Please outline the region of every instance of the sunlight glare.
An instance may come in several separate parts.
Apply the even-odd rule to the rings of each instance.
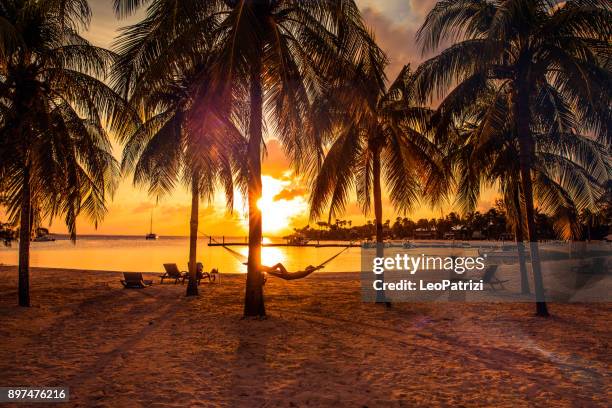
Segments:
[[[277,196],[286,189],[291,187],[292,180],[280,180],[270,176],[264,175],[262,178],[262,196],[258,203],[258,207],[262,212],[264,233],[278,234],[291,232],[292,228],[292,220],[306,213],[308,208],[307,204],[303,196],[299,196],[295,197],[290,200],[284,199],[276,199]],[[248,214],[246,219],[248,220]]]
[[[285,257],[284,253],[281,249],[274,247],[263,247],[262,250],[262,265],[271,266],[276,264],[285,262]]]

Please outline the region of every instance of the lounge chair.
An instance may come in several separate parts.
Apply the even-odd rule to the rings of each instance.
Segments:
[[[203,265],[201,262],[197,262],[196,267],[196,278],[198,286],[203,278],[207,278],[211,283],[216,281],[219,280],[219,273],[217,269],[215,268],[212,269],[211,272],[205,272],[203,269]],[[189,278],[189,276],[186,277]]]
[[[483,283],[488,284],[495,292],[496,288],[495,285],[498,285],[500,289],[505,289],[504,284],[510,280],[501,280],[495,275],[499,265],[491,265],[486,268],[484,273],[481,279],[482,279]]]
[[[182,284],[183,283],[188,274],[184,271],[179,271],[177,264],[163,264],[164,268],[166,272],[160,276],[161,280],[160,283],[162,284],[165,279],[169,280],[173,280],[176,285],[180,280]]]
[[[153,284],[153,280],[144,280],[142,274],[138,272],[123,272],[124,280],[121,280],[122,285],[126,288],[144,288]]]

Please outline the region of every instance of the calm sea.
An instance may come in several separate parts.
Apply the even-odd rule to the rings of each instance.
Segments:
[[[75,245],[65,237],[56,236],[56,242],[32,242],[31,266],[76,269],[122,271],[163,272],[163,263],[177,263],[180,269],[186,270],[188,258],[188,237],[162,237],[155,241],[147,241],[141,236],[80,236]],[[291,271],[301,270],[310,264],[317,265],[336,254],[344,248],[335,247],[263,247],[262,263],[269,266],[281,261]],[[246,272],[246,267],[241,263],[245,261],[222,247],[208,247],[208,239],[200,238],[198,242],[198,260],[204,263],[205,269],[218,268],[222,273]],[[336,272],[359,271],[361,264],[361,248],[353,246],[325,266],[324,272]],[[13,265],[18,264],[18,243],[13,243],[12,247],[0,247],[0,264]],[[450,253],[448,249],[427,249],[429,255]],[[246,256],[248,250],[246,246],[237,246],[232,249]],[[283,239],[266,238],[264,242],[283,243]],[[229,241],[244,241],[244,237],[239,238],[225,238]],[[422,250],[409,250],[419,255]],[[337,244],[348,244],[342,241]],[[474,252],[469,250],[461,253]]]

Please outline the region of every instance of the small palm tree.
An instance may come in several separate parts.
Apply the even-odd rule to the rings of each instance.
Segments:
[[[48,219],[64,216],[72,240],[76,239],[77,217],[82,214],[88,215],[97,226],[106,212],[106,199],[115,189],[119,168],[111,152],[111,147],[105,127],[116,130],[129,125],[123,100],[101,81],[106,75],[114,57],[110,51],[90,45],[78,32],[89,24],[90,12],[86,0],[42,1],[15,0],[3,2],[0,8],[0,86],[2,97],[0,103],[0,181],[8,188],[5,192],[11,218],[20,225],[19,260],[19,305],[30,306],[29,281],[29,257],[33,215],[35,210]]]
[[[154,84],[140,79],[130,86],[132,96],[129,101],[134,110],[143,112],[143,121],[134,130],[118,135],[125,143],[122,164],[123,171],[134,171],[134,184],[148,186],[149,194],[159,197],[173,191],[178,181],[190,190],[192,197],[190,223],[189,266],[189,279],[186,296],[198,295],[197,278],[197,240],[199,232],[199,204],[201,199],[213,200],[217,184],[221,184],[225,193],[228,209],[233,208],[234,174],[240,160],[237,156],[243,153],[244,140],[237,129],[228,121],[219,119],[212,110],[195,126],[190,120],[194,89],[205,82],[201,65],[183,66],[181,71],[175,71],[171,78],[158,79]],[[120,60],[130,49],[132,38],[129,33],[119,38],[117,46],[120,50]],[[115,67],[115,80],[120,83],[125,78],[121,75],[126,72],[126,66],[119,62]],[[137,75],[137,79],[152,74],[146,70]]]
[[[499,82],[500,98],[510,94],[514,130],[518,143],[521,187],[524,198],[527,226],[535,284],[538,316],[548,316],[541,272],[535,216],[532,176],[537,140],[533,135],[534,123],[533,100],[543,95],[554,108],[557,123],[563,130],[578,129],[593,133],[603,143],[610,145],[612,114],[610,108],[610,68],[609,61],[612,11],[609,2],[596,0],[568,0],[564,2],[545,0],[444,0],[438,2],[428,15],[417,36],[425,51],[434,50],[447,40],[454,43],[437,56],[423,63],[419,70],[418,86],[422,96],[440,94],[456,84],[454,90],[448,94],[446,108],[448,118],[475,103],[487,92],[491,82]],[[484,133],[494,129],[488,125]]]

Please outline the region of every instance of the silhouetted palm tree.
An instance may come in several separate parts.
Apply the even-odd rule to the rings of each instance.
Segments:
[[[111,146],[104,126],[115,130],[130,124],[129,118],[121,115],[125,107],[121,98],[102,82],[113,60],[113,54],[107,50],[93,46],[78,34],[88,25],[91,13],[86,0],[40,1],[15,0],[2,2],[0,9],[0,141],[0,176],[7,187],[6,192],[10,217],[20,224],[19,263],[19,305],[29,306],[29,257],[33,210],[39,210],[42,217],[54,218],[63,215],[72,240],[76,239],[77,217],[81,214],[88,216],[96,226],[106,212],[106,199],[115,189],[119,168],[111,152]]]
[[[142,5],[149,4],[149,16],[142,23],[144,28],[149,28],[150,35],[130,52],[125,54],[125,61],[131,59],[135,67],[148,65],[151,55],[159,54],[161,48],[167,50],[165,59],[156,59],[154,79],[160,77],[167,66],[179,65],[205,50],[216,54],[211,87],[202,88],[195,98],[195,118],[212,105],[231,107],[230,115],[248,137],[246,166],[248,170],[249,250],[244,316],[264,316],[263,276],[260,270],[261,262],[262,218],[257,203],[262,195],[261,162],[263,139],[264,111],[273,124],[273,129],[298,167],[308,160],[318,142],[312,126],[313,119],[312,96],[321,91],[327,78],[339,75],[345,60],[350,60],[352,54],[359,54],[369,37],[361,21],[360,14],[353,0],[211,0],[207,1],[185,0],[180,2],[165,0],[115,0],[116,9],[120,15],[129,14]],[[145,36],[139,28],[131,31],[135,42]]]
[[[532,102],[536,98],[545,98],[554,110],[559,133],[579,129],[596,134],[599,140],[608,145],[611,140],[610,125],[612,121],[610,106],[610,62],[611,10],[610,3],[604,0],[569,0],[562,2],[543,0],[512,0],[496,1],[474,0],[444,0],[437,3],[418,32],[418,38],[425,51],[433,50],[448,40],[455,42],[439,55],[425,62],[419,69],[419,88],[422,96],[440,94],[454,84],[458,84],[447,97],[445,109],[448,119],[480,99],[493,80],[499,82],[499,97],[511,95],[511,112],[519,149],[519,161],[532,263],[534,273],[538,315],[548,316],[541,273],[534,212],[532,172],[537,141],[532,132],[534,128]],[[482,138],[487,138],[495,118],[488,115]]]
[[[373,198],[377,244],[383,244],[383,222],[382,183],[386,184],[390,199],[396,209],[406,212],[412,209],[423,193],[427,195],[439,188],[439,181],[443,179],[444,169],[441,152],[422,130],[430,115],[430,110],[415,103],[414,77],[408,66],[404,67],[392,84],[385,90],[384,61],[380,61],[378,66],[357,66],[354,82],[341,83],[338,87],[330,87],[324,99],[319,104],[321,109],[333,112],[326,140],[330,141],[329,149],[314,179],[310,199],[311,217],[318,217],[328,209],[330,218],[343,211],[352,188],[356,187],[357,198],[365,214],[369,212]]]
[[[192,94],[194,86],[201,84],[202,79],[201,74],[195,77],[189,72],[184,73],[176,72],[172,81],[166,84],[159,83],[154,87],[143,81],[137,82],[132,88],[134,97],[130,99],[133,109],[144,113],[144,120],[134,131],[119,136],[125,143],[122,165],[123,170],[134,172],[134,183],[138,185],[147,185],[151,194],[157,197],[171,192],[179,181],[190,190],[192,197],[190,224],[189,265],[190,280],[187,289],[187,296],[193,296],[198,294],[196,275],[197,245],[199,218],[199,203],[201,199],[213,200],[216,184],[221,184],[225,193],[228,209],[233,207],[234,176],[238,155],[243,152],[244,141],[239,132],[228,122],[220,119],[211,112],[201,126],[192,126],[189,117],[193,104]],[[129,41],[129,37],[124,37],[118,42]],[[122,66],[116,66],[117,70],[121,70]]]
[[[522,193],[520,179],[520,167],[517,161],[519,146],[514,133],[510,110],[509,97],[500,98],[497,90],[491,89],[488,95],[482,95],[481,100],[464,113],[462,128],[448,132],[458,148],[451,154],[458,176],[458,199],[464,211],[469,212],[475,208],[482,186],[498,187],[504,198],[505,207],[510,210],[508,215],[515,228],[521,274],[522,292],[529,293],[523,246],[523,213],[520,197]],[[606,149],[600,143],[579,134],[558,132],[554,126],[555,119],[546,103],[540,103],[541,99],[536,99],[531,103],[540,105],[531,107],[534,112],[533,119],[539,125],[533,127],[532,133],[538,141],[535,150],[532,165],[534,195],[542,210],[554,216],[557,233],[564,239],[577,238],[580,226],[572,215],[585,208],[594,208],[597,197],[601,195],[602,185],[610,176],[611,170]],[[486,126],[492,126],[486,133],[487,139],[483,138]],[[443,123],[447,123],[441,113],[438,118]]]

